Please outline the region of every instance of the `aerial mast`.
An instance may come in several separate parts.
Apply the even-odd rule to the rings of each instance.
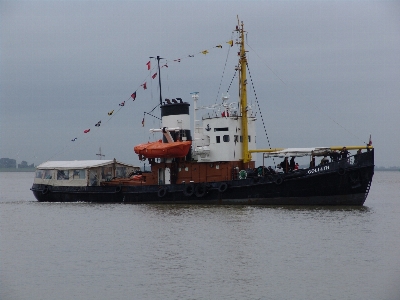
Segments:
[[[240,23],[238,18],[238,24],[235,30],[239,32],[239,40],[238,44],[240,45],[239,60],[239,67],[240,71],[239,82],[240,107],[242,122],[242,134],[243,138],[242,149],[242,158],[244,163],[247,163],[251,161],[251,153],[249,152],[248,145],[249,141],[248,134],[248,129],[247,106],[247,79],[246,75],[247,61],[245,48],[244,41],[244,26],[243,21]]]

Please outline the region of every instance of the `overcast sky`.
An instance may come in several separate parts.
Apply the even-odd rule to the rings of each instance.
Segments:
[[[38,164],[48,160],[98,159],[97,154],[100,146],[107,159],[114,159],[137,165],[138,160],[132,149],[136,144],[159,139],[158,135],[149,134],[149,128],[159,127],[159,121],[147,115],[142,128],[143,112],[152,110],[158,103],[157,77],[154,81],[149,76],[156,71],[147,71],[146,64],[150,56],[161,55],[169,65],[161,73],[163,98],[181,98],[191,103],[190,92],[200,92],[200,105],[214,104],[228,88],[233,77],[237,47],[230,49],[227,44],[237,23],[237,14],[245,25],[250,72],[255,91],[249,84],[249,100],[257,111],[256,97],[260,105],[257,139],[258,148],[268,148],[268,144],[261,120],[262,114],[271,147],[304,147],[365,144],[371,135],[376,152],[375,161],[378,166],[400,166],[400,1],[72,1],[0,1],[0,157],[6,157]],[[235,80],[229,91],[232,101],[237,101],[237,85]],[[134,103],[129,97],[136,90],[137,98]],[[143,90],[140,85],[146,81],[149,89]],[[206,55],[198,53],[207,48],[210,52]],[[114,109],[111,119],[106,113]],[[83,130],[91,128],[90,132],[84,135]],[[222,49],[212,47],[222,44]],[[172,62],[180,57],[182,62]],[[160,116],[157,108],[153,114]],[[118,106],[125,100],[125,107]],[[101,127],[94,127],[101,120]]]

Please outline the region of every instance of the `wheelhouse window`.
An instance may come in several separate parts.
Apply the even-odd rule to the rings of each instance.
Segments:
[[[214,132],[225,131],[229,131],[229,128],[228,127],[224,127],[222,128],[214,128]]]
[[[69,170],[57,170],[57,180],[69,180]]]
[[[220,143],[220,136],[216,136],[216,143]]]
[[[230,140],[230,136],[228,135],[224,135],[223,138],[224,143],[225,142],[229,142]]]
[[[42,178],[44,174],[45,173],[41,170],[36,170],[35,174],[35,178]]]

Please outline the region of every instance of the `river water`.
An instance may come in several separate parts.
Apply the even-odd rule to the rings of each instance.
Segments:
[[[107,299],[351,299],[377,299],[400,300],[400,172],[376,172],[368,198],[364,207],[292,207],[141,205],[70,203],[38,203],[29,190],[35,173],[0,173],[1,194],[0,199],[0,300]]]

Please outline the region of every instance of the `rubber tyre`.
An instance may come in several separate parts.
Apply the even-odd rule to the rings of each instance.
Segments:
[[[283,178],[282,177],[278,177],[277,179],[276,177],[275,184],[278,185],[279,185],[283,183]]]
[[[167,193],[167,188],[164,187],[164,188],[159,189],[157,194],[159,198],[163,198]]]
[[[228,187],[227,183],[223,182],[223,184],[222,182],[218,188],[218,190],[220,193],[224,193],[228,188]]]
[[[47,187],[42,190],[42,194],[45,195],[49,192],[49,188]]]
[[[206,185],[201,183],[199,184],[195,187],[195,193],[196,197],[200,198],[204,196],[206,194],[207,190]]]
[[[185,196],[189,197],[193,195],[195,191],[194,185],[192,183],[187,185],[184,188],[183,192]]]

